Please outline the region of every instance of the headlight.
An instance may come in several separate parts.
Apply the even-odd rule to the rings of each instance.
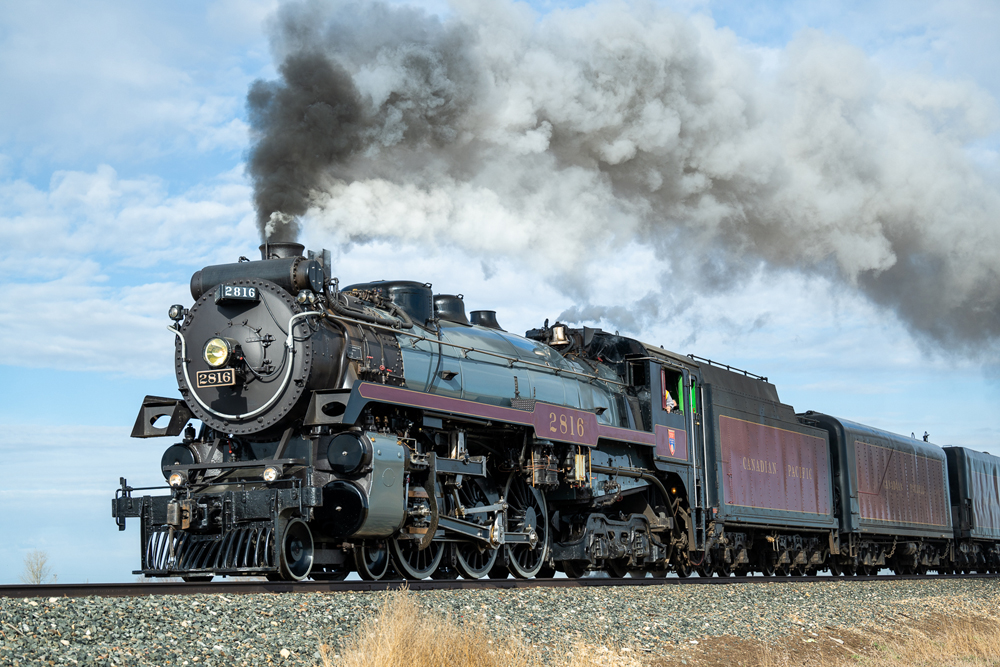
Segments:
[[[169,486],[176,488],[182,486],[187,480],[186,475],[182,472],[174,472],[169,476],[168,480]]]
[[[228,342],[222,338],[212,338],[206,344],[204,350],[204,358],[210,367],[217,368],[223,366],[228,361],[231,351]]]
[[[275,481],[278,477],[280,473],[280,469],[274,466],[268,466],[263,472],[262,478],[265,482],[270,483]]]

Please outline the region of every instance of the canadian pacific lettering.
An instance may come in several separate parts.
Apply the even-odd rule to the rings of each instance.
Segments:
[[[779,464],[761,459],[757,459],[746,457],[742,457],[742,467],[745,470],[767,474],[777,474]]]

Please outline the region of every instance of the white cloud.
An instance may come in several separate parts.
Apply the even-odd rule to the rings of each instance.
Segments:
[[[88,164],[94,155],[119,163],[142,163],[168,155],[214,150],[240,151],[246,143],[246,131],[240,120],[247,83],[266,62],[259,26],[251,27],[271,3],[227,1],[208,6],[138,5],[109,2],[86,3],[52,0],[41,2],[7,4],[0,16],[0,105],[0,146],[33,172],[44,172],[51,164]]]
[[[249,193],[238,168],[179,196],[169,196],[160,178],[122,179],[106,164],[91,172],[56,172],[46,192],[23,181],[0,183],[0,200],[8,202],[0,219],[0,317],[6,325],[0,329],[0,344],[23,352],[6,358],[7,364],[73,370],[96,370],[138,377],[168,373],[174,343],[166,327],[165,309],[172,303],[189,303],[188,282],[191,272],[207,264],[236,260],[255,233],[250,214]]]

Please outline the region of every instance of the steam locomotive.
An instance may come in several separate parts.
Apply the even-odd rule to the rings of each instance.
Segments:
[[[140,519],[142,575],[204,581],[215,576],[262,575],[275,579],[411,578],[579,576],[594,570],[632,576],[764,574],[872,573],[888,567],[899,573],[995,572],[1000,568],[1000,458],[958,447],[943,448],[817,412],[795,413],[766,378],[694,356],[684,356],[598,329],[548,323],[521,336],[504,331],[491,310],[466,313],[462,295],[434,294],[429,283],[382,280],[343,287],[332,277],[329,252],[309,253],[293,242],[261,245],[262,259],[205,267],[191,277],[192,305],[169,308],[180,398],[145,396],[131,436],[173,438],[160,463],[170,493],[144,496],[122,479],[111,509],[121,531],[129,517]]]

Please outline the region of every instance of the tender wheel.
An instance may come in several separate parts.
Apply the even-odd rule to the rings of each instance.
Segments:
[[[373,544],[360,546],[355,548],[354,555],[355,566],[359,575],[362,579],[371,581],[378,580],[384,577],[389,569],[390,562],[388,550],[384,541]]]
[[[730,563],[720,560],[721,561],[715,565],[715,573],[722,578],[727,578],[733,575],[738,569],[735,563]]]
[[[508,565],[511,573],[517,578],[532,578],[540,571],[548,557],[549,541],[547,506],[544,495],[527,484],[522,476],[515,471],[508,478],[503,495],[508,504],[507,517],[507,532],[519,532],[525,529],[533,529],[537,537],[536,545],[520,544],[507,545]]]
[[[311,532],[307,524],[300,519],[293,519],[285,525],[281,541],[279,571],[283,578],[300,581],[308,577],[312,568],[314,556],[314,546]]]
[[[832,556],[828,568],[830,572],[831,576],[840,576],[843,574],[841,565],[834,560]]]
[[[425,579],[435,572],[440,564],[444,553],[444,542],[432,542],[425,550],[419,550],[419,541],[410,539],[389,539],[392,558],[397,570],[404,579]]]
[[[687,558],[678,558],[673,565],[674,571],[679,578],[688,578],[692,572],[691,564]]]
[[[463,577],[471,579],[478,579],[490,575],[497,561],[497,550],[473,541],[456,543],[456,568]],[[470,480],[465,482],[457,492],[461,504],[467,508],[484,507],[492,504],[487,494],[478,481]],[[489,522],[488,514],[483,513],[474,513],[465,517],[466,519],[482,525]],[[508,574],[504,568],[504,578]]]
[[[774,576],[775,572],[775,563],[776,559],[773,551],[763,551],[759,559],[759,564],[760,570],[763,576]]]

